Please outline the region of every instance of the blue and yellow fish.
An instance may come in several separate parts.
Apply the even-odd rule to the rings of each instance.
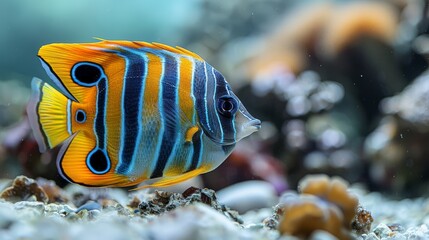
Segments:
[[[59,91],[37,78],[32,80],[32,95],[27,108],[28,116],[36,139],[42,152],[54,147],[62,143],[57,160],[57,166],[60,173],[68,181],[88,186],[132,186],[149,179],[158,179],[149,187],[160,187],[172,185],[212,170],[222,163],[231,152],[237,141],[260,129],[260,121],[251,116],[233,92],[221,73],[208,64],[199,55],[180,47],[172,47],[157,43],[104,40],[96,43],[70,44],[51,44],[40,47],[38,55],[45,70],[57,86]]]

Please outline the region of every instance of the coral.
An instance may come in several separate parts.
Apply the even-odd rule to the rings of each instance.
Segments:
[[[254,50],[251,56],[244,60],[242,66],[242,71],[246,73],[246,77],[250,79],[257,79],[279,69],[287,70],[296,75],[308,68],[308,60],[306,56],[307,49],[313,49],[314,42],[333,10],[332,4],[328,3],[321,3],[317,4],[313,4],[311,8],[303,7],[289,11],[286,18],[282,20],[272,32],[267,36],[259,39],[258,47],[246,47]]]
[[[353,195],[348,192],[348,184],[343,179],[336,177],[330,178],[325,175],[308,175],[300,181],[298,188],[301,194],[308,194],[316,196],[319,198],[334,204],[340,208],[344,216],[344,225],[349,225],[356,213],[357,208],[358,204],[358,199]]]
[[[401,119],[413,126],[417,127],[419,131],[425,132],[429,132],[429,113],[427,109],[429,105],[429,71],[426,71],[418,77],[400,93],[392,97],[384,99],[381,106],[384,113],[389,114],[395,114]]]
[[[222,205],[218,202],[214,191],[206,188],[202,189],[190,187],[181,194],[161,191],[155,191],[155,194],[153,198],[147,201],[141,201],[137,208],[135,212],[143,216],[156,214],[157,215],[175,209],[182,206],[186,206],[191,204],[200,202],[212,207],[212,208],[221,213],[233,221],[240,223],[242,223],[241,219],[237,212],[231,210],[224,205]],[[133,199],[134,205],[137,199]]]
[[[370,212],[366,210],[360,206],[361,207],[358,207],[357,213],[354,218],[351,225],[353,230],[354,231],[358,234],[365,234],[369,232],[371,228],[371,225],[373,221],[373,218]]]
[[[291,235],[303,237],[308,237],[316,230],[324,230],[329,232],[341,239],[347,239],[347,231],[342,226],[342,219],[343,217],[339,209],[327,204],[323,204],[319,198],[315,196],[300,196],[296,195],[289,198],[285,203],[283,220],[281,221],[278,229],[283,234],[287,233]]]
[[[358,199],[347,191],[347,183],[343,180],[336,177],[330,178],[325,175],[309,175],[300,181],[299,187],[298,187],[300,194],[288,193],[282,197],[279,208],[283,216],[279,223],[278,230],[283,234],[288,234],[303,237],[309,237],[314,231],[319,230],[327,231],[340,239],[350,239],[351,225],[352,221],[355,217],[358,205]]]
[[[0,197],[7,201],[14,202],[34,200],[37,201],[47,203],[49,200],[48,196],[43,189],[35,180],[28,178],[24,176],[17,176],[13,182],[12,186],[7,188],[0,193]]]
[[[276,29],[274,29],[273,33],[267,37],[267,47],[272,46],[276,46],[276,48],[280,48],[280,46],[298,46],[302,48],[310,48],[314,45],[313,41],[317,39],[317,36],[335,10],[335,5],[327,1],[315,3],[310,7],[304,5],[290,10],[286,15],[285,19],[278,24]]]
[[[429,107],[429,72],[426,71],[418,77],[408,86],[403,91],[396,95],[382,100],[381,109],[385,115],[379,122],[377,127],[366,137],[364,145],[364,153],[366,158],[370,160],[369,179],[374,187],[380,191],[399,193],[403,194],[409,197],[419,196],[427,192],[426,187],[429,180],[429,165],[427,159],[429,152],[427,145],[429,138],[429,115],[427,110]]]
[[[369,36],[380,40],[388,44],[392,44],[397,30],[398,20],[398,14],[394,8],[390,7],[388,3],[384,2],[374,2],[367,1],[363,2],[356,2],[337,7],[335,13],[331,15],[324,28],[320,42],[320,50],[322,50],[324,55],[331,56],[337,54],[347,46],[364,36]]]
[[[274,72],[266,79],[256,79],[237,93],[248,101],[250,110],[263,120],[263,126],[259,132],[253,136],[245,146],[249,155],[250,165],[256,165],[258,170],[263,168],[258,168],[261,161],[254,161],[258,156],[271,155],[273,160],[279,159],[285,167],[283,171],[287,171],[288,182],[292,187],[296,186],[299,179],[309,173],[326,173],[332,175],[338,175],[350,181],[355,181],[362,172],[362,165],[356,152],[356,138],[359,134],[359,118],[351,118],[337,112],[338,107],[344,104],[346,90],[342,84],[334,81],[323,81],[323,76],[315,71],[305,71],[295,77],[289,72]],[[238,147],[225,164],[231,164],[232,160],[247,156]],[[267,176],[274,176],[275,171],[270,171]],[[255,147],[248,147],[253,139]],[[216,182],[222,182],[225,178],[220,179],[216,178]],[[256,148],[259,153],[252,153]],[[267,177],[262,180],[270,181]],[[240,170],[239,175],[245,172]],[[257,175],[254,170],[253,175]]]

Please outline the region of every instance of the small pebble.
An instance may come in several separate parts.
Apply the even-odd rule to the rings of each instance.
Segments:
[[[101,205],[99,203],[92,201],[88,201],[88,202],[81,206],[76,210],[76,214],[77,213],[85,209],[86,210],[90,211],[91,210],[99,210],[101,209]]]
[[[383,238],[391,237],[393,234],[393,232],[386,224],[382,223],[375,228],[373,232],[378,236],[378,237]]]

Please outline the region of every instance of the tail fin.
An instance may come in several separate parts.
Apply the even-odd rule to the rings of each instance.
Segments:
[[[48,84],[37,78],[33,78],[32,83],[32,94],[29,102],[27,106],[27,115],[36,140],[39,146],[39,150],[43,152],[60,144],[72,135],[70,127],[70,117],[71,100],[64,96],[64,95]]]

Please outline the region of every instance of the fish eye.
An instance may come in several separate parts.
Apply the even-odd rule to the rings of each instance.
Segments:
[[[238,107],[238,103],[236,99],[230,96],[223,96],[219,98],[218,103],[217,109],[220,114],[226,117],[231,117],[237,111]]]

